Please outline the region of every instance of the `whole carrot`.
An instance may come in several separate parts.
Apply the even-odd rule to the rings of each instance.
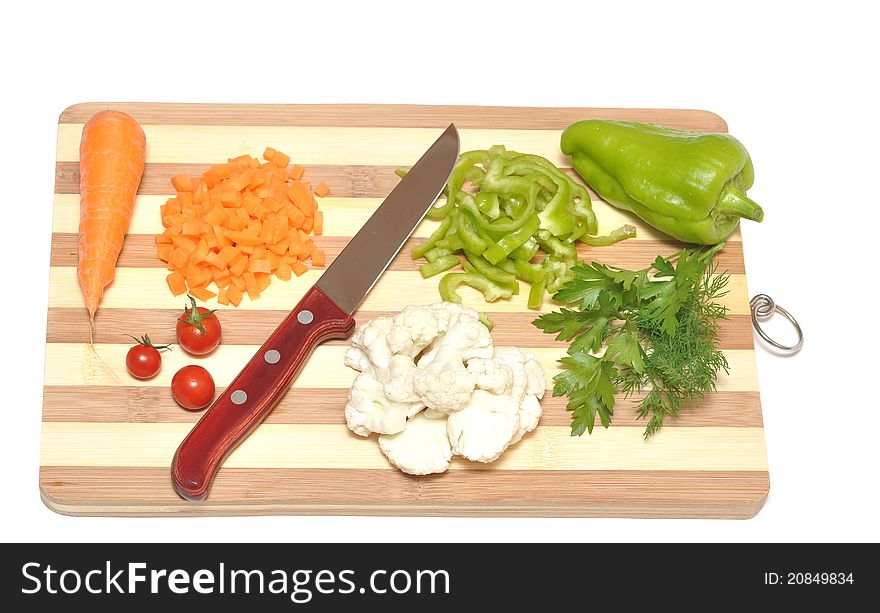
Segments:
[[[80,184],[81,200],[80,209],[78,277],[90,319],[90,331],[94,324],[94,317],[106,287],[114,280],[116,264],[132,214],[136,193],[144,170],[146,139],[143,130],[133,118],[122,112],[110,110],[100,112],[93,116],[84,127],[80,147]]]

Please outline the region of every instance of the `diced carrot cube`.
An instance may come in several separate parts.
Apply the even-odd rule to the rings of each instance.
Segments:
[[[271,274],[267,273],[255,273],[255,278],[257,286],[257,290],[262,293],[271,283]]]
[[[218,294],[217,299],[219,304],[227,306],[231,303],[230,302],[227,296],[227,291],[226,287],[220,286],[218,289]]]
[[[243,280],[244,279],[247,294],[251,300],[255,300],[259,298],[260,293],[254,273],[245,271],[242,275]]]
[[[304,167],[299,165],[293,165],[290,170],[289,173],[290,178],[295,181],[299,181],[302,177],[304,173]]]
[[[243,255],[230,264],[229,269],[231,275],[238,277],[244,272],[247,267],[249,263],[249,258]]]
[[[271,158],[271,160],[277,167],[282,169],[286,168],[290,161],[290,157],[287,155],[279,151],[275,151]]]
[[[234,306],[238,306],[242,298],[242,292],[236,285],[232,285],[226,288],[226,296],[230,303]]]
[[[320,182],[314,189],[314,193],[319,197],[326,197],[330,192],[329,188],[325,182]]]
[[[271,268],[270,263],[264,259],[255,259],[251,258],[248,264],[247,270],[254,273],[271,273]]]
[[[173,245],[166,243],[162,243],[157,245],[157,257],[161,260],[166,262],[170,261],[173,251]]]
[[[203,287],[197,287],[189,289],[189,294],[201,301],[206,301],[216,296],[217,294]]]
[[[276,151],[274,148],[270,147],[266,147],[263,153],[263,159],[264,159],[268,161],[272,160],[273,156],[275,155]]]
[[[293,272],[296,276],[300,276],[308,271],[308,267],[301,262],[297,261],[290,265]]]
[[[290,265],[286,263],[281,263],[274,271],[275,275],[280,279],[284,281],[289,281],[291,278],[292,270]]]
[[[323,234],[323,212],[318,210],[319,211],[315,211],[313,221],[313,226],[312,230],[315,235],[319,236]]]
[[[181,204],[181,208],[195,205],[192,192],[186,191],[188,192],[182,192],[178,193],[177,197]]]
[[[319,248],[315,248],[312,252],[311,256],[312,265],[316,267],[321,267],[325,266],[325,252]]]
[[[314,204],[314,200],[310,190],[308,184],[303,182],[294,182],[288,190],[288,194],[294,205],[302,211],[304,215],[311,216],[315,208]]]
[[[171,181],[173,185],[178,192],[193,192],[193,186],[192,179],[188,175],[184,174],[180,174],[172,177]]]
[[[187,290],[185,280],[182,274],[176,271],[166,276],[166,281],[172,293],[176,296],[186,293]]]

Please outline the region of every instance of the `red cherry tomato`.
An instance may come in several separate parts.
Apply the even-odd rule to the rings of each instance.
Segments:
[[[162,360],[161,355],[158,350],[168,348],[167,344],[157,346],[153,345],[148,335],[144,334],[141,338],[130,336],[138,343],[130,348],[126,356],[126,366],[129,373],[134,377],[138,379],[150,379],[156,376],[161,368]]]
[[[203,307],[198,307],[194,298],[190,296],[192,307],[184,307],[184,312],[178,319],[176,326],[176,332],[179,344],[187,352],[196,356],[206,355],[214,351],[221,341],[221,325],[213,310],[209,310]]]
[[[188,365],[180,369],[172,378],[171,387],[172,394],[176,402],[186,410],[199,410],[208,406],[214,397],[215,385],[212,377],[206,369],[197,365]]]

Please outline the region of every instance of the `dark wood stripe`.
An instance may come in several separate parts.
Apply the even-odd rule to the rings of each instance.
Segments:
[[[578,255],[581,260],[598,262],[633,269],[639,269],[650,265],[659,254],[673,254],[682,247],[676,240],[632,239],[606,247],[593,247],[578,243]],[[155,235],[139,234],[130,234],[125,237],[125,241],[117,263],[117,267],[144,268],[165,268],[165,263],[156,257]],[[51,266],[77,266],[78,235],[71,233],[54,233],[52,239]],[[744,274],[742,243],[736,242],[728,245],[717,257],[719,269],[734,274]],[[413,261],[411,255],[412,249],[425,242],[425,238],[411,238],[405,244],[402,250],[389,266],[390,270],[416,270],[425,260]],[[327,254],[328,264],[334,260],[349,241],[350,237],[330,236],[317,236],[314,240]]]
[[[401,180],[395,173],[397,166],[357,165],[312,165],[304,164],[305,172],[304,179],[314,185],[323,182],[330,186],[332,196],[339,197],[368,198],[385,198]],[[137,192],[142,195],[174,195],[170,180],[174,175],[185,173],[194,177],[199,176],[206,171],[213,162],[205,163],[147,163]],[[79,163],[71,161],[56,162],[55,194],[79,194]],[[571,176],[577,178],[576,173],[570,168],[561,169]],[[596,194],[591,191],[591,198],[596,199]]]
[[[360,104],[316,105],[155,104],[113,102],[78,103],[64,110],[59,117],[59,123],[84,123],[95,113],[110,108],[129,113],[142,124],[171,125],[223,125],[333,127],[419,127],[444,128],[452,121],[461,129],[561,129],[578,120],[596,118],[642,121],[648,116],[655,122],[675,128],[705,131],[727,131],[727,124],[716,114],[706,111],[671,109],[565,108],[509,107],[487,106],[369,105]]]
[[[202,414],[183,410],[177,406],[165,386],[151,387],[129,386],[89,386],[86,394],[82,386],[49,386],[44,388],[43,422],[174,423],[195,423]],[[720,392],[706,396],[700,407],[690,407],[682,411],[680,418],[667,420],[667,427],[762,427],[762,420],[759,395],[755,392]],[[345,424],[343,409],[347,399],[347,389],[294,389],[289,393],[267,418],[266,423],[287,424]],[[542,402],[544,412],[540,424],[548,426],[569,426],[571,416],[565,409],[565,399],[548,396]],[[644,426],[644,421],[638,420],[631,400],[620,396],[617,400],[614,422],[616,426]],[[218,388],[217,394],[222,393],[223,388]]]
[[[175,341],[173,322],[182,310],[183,300],[180,311],[169,309],[125,309],[101,308],[96,315],[95,343],[126,343],[130,340],[124,335],[149,333],[155,343],[167,343]],[[260,345],[286,316],[286,311],[224,308],[219,314],[223,327],[223,343]],[[524,347],[558,347],[562,349],[566,346],[531,325],[538,313],[499,312],[489,315],[495,325],[492,335],[496,345],[512,345]],[[48,310],[47,343],[87,343],[89,338],[88,317],[84,309],[63,308],[53,307]],[[729,320],[722,323],[720,331],[720,346],[724,349],[739,349],[752,350],[754,346],[750,319],[748,315],[731,315]],[[391,316],[394,312],[360,311],[355,314],[359,324],[378,316]],[[348,345],[348,341],[328,341],[333,345]]]
[[[208,499],[200,504],[182,500],[172,490],[168,468],[61,467],[41,466],[40,487],[45,503],[58,512],[77,515],[230,514],[271,514],[512,515],[749,518],[761,509],[769,490],[769,474],[764,471],[518,471],[458,470],[426,477],[412,477],[395,470],[335,469],[220,469]]]

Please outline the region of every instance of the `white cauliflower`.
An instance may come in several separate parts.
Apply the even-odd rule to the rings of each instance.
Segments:
[[[348,427],[361,436],[377,431],[381,450],[396,467],[410,474],[429,474],[446,471],[453,453],[474,461],[491,462],[536,427],[541,414],[540,400],[543,396],[545,383],[543,370],[531,354],[512,347],[494,349],[488,329],[473,309],[450,303],[439,303],[428,306],[409,306],[392,318],[377,318],[358,330],[345,357],[345,363],[360,372],[350,391],[345,413]]]
[[[400,432],[405,428],[408,415],[411,407],[405,404],[393,402],[386,397],[382,384],[368,373],[364,372],[357,376],[349,393],[349,399],[345,408],[345,414],[347,425],[352,431],[361,436],[368,436],[372,432],[387,434],[394,434]]]
[[[380,449],[393,464],[404,472],[415,475],[422,475],[443,472],[447,469],[452,457],[452,450],[446,432],[445,420],[428,418],[424,413],[419,413],[409,420],[404,430],[397,434],[380,436],[378,440]]]
[[[455,453],[473,461],[493,462],[511,445],[522,439],[523,435],[536,427],[541,414],[539,399],[543,397],[544,385],[543,369],[532,354],[513,347],[496,348],[494,360],[472,360],[468,366],[469,370],[481,373],[478,378],[478,386],[482,388],[475,391],[466,407],[457,413],[450,415],[447,426],[448,435]]]

